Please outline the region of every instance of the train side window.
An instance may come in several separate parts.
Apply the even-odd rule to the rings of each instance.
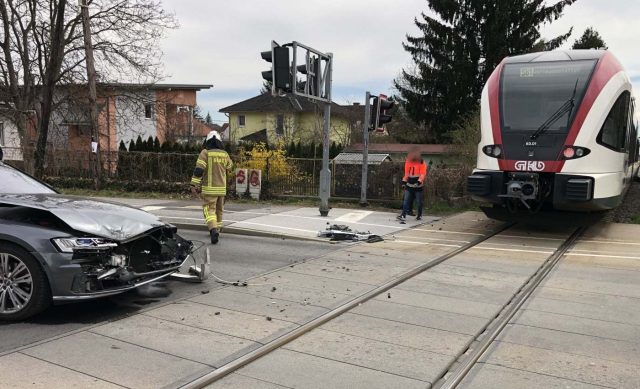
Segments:
[[[616,151],[622,151],[626,148],[627,131],[629,122],[628,119],[630,98],[630,94],[627,90],[617,100],[609,113],[597,138],[598,143],[606,147]]]

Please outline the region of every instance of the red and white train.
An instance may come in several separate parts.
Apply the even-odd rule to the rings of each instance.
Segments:
[[[507,211],[511,214],[521,212],[532,213],[545,209],[586,212],[610,210],[618,206],[637,172],[639,144],[638,139],[638,124],[630,79],[616,58],[609,51],[589,50],[542,52],[506,58],[494,71],[483,90],[481,102],[481,139],[478,149],[477,167],[467,181],[468,192],[477,200],[493,205],[485,209],[489,215]]]

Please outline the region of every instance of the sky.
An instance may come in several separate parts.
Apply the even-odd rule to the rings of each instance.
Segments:
[[[175,14],[180,24],[179,29],[169,31],[162,44],[167,82],[213,84],[214,88],[198,93],[198,104],[204,113],[209,112],[218,124],[228,120],[218,109],[257,95],[262,85],[261,71],[268,70],[270,65],[260,58],[260,52],[270,49],[271,40],[283,43],[298,41],[321,51],[334,53],[333,100],[342,104],[364,101],[364,94],[368,90],[375,94],[391,92],[393,80],[403,68],[411,65],[411,57],[401,48],[407,34],[414,35],[419,31],[412,21],[423,12],[428,12],[427,0],[163,0],[164,9]],[[567,9],[561,19],[542,28],[543,37],[551,38],[575,28],[567,46],[577,39],[587,27],[592,26],[598,30],[611,50],[619,59],[634,82],[636,96],[640,96],[640,56],[637,48],[640,41],[640,25],[637,21],[640,10],[640,0],[579,0]]]

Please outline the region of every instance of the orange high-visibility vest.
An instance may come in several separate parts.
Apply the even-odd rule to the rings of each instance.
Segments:
[[[406,160],[404,167],[404,175],[403,180],[411,187],[422,187],[426,178],[428,168],[426,163],[422,159],[418,161]]]

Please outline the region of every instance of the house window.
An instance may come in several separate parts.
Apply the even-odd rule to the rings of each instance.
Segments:
[[[145,118],[150,119],[152,119],[153,113],[153,105],[152,103],[148,103],[144,105],[144,110]]]
[[[616,151],[623,151],[626,146],[627,131],[629,122],[628,119],[630,99],[630,92],[624,92],[618,99],[613,106],[607,117],[597,138],[598,143],[606,147]]]
[[[284,115],[277,115],[276,120],[276,133],[279,135],[283,135],[284,133]]]
[[[239,115],[238,118],[238,124],[240,127],[244,127],[246,122],[245,115]]]
[[[2,122],[0,122],[0,146],[5,146],[5,140],[4,127],[4,123]]]

